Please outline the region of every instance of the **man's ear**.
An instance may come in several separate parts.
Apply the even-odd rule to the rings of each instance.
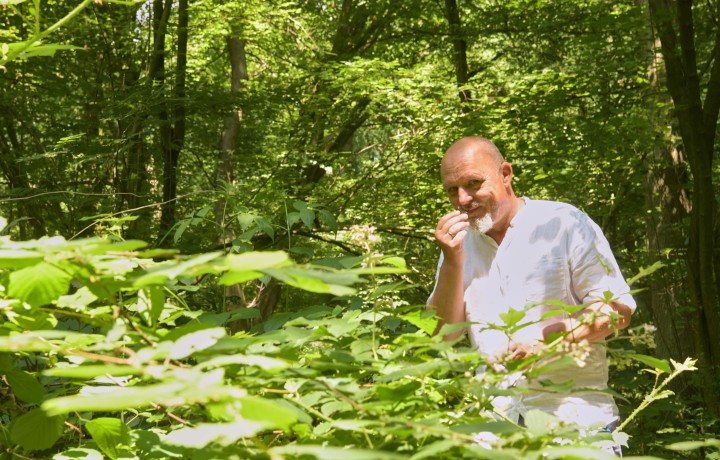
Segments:
[[[505,162],[501,165],[501,171],[503,178],[503,183],[506,187],[510,187],[511,186],[512,174],[512,167],[509,163]]]

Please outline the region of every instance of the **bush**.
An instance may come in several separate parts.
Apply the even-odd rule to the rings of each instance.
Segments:
[[[169,250],[148,250],[142,241],[115,242],[102,239],[70,241],[57,237],[16,243],[5,236],[0,239],[1,296],[0,307],[0,372],[3,376],[0,445],[5,456],[64,459],[129,458],[269,458],[365,459],[424,458],[615,458],[602,448],[623,441],[623,432],[588,435],[541,411],[528,414],[524,428],[493,412],[491,398],[521,390],[503,389],[508,372],[488,366],[485,375],[476,375],[477,367],[487,365],[473,349],[430,336],[435,320],[422,306],[396,307],[380,300],[401,286],[385,282],[381,276],[404,271],[402,260],[386,256],[365,260],[364,266],[341,270],[293,263],[285,252],[206,253],[182,257]],[[294,312],[275,315],[254,333],[227,334],[226,323],[258,315],[255,309],[201,311],[186,302],[201,277],[224,286],[269,277],[312,292],[335,296],[335,305],[298,306]],[[543,366],[573,356],[557,353],[561,345],[554,343],[540,356],[532,356],[511,364],[531,377],[542,371]],[[674,365],[642,355],[634,357],[669,377],[692,367],[692,362]],[[363,285],[364,307],[342,306],[342,299],[357,293],[355,285]],[[506,327],[517,327],[525,314],[515,311]],[[649,399],[667,396],[660,380]]]

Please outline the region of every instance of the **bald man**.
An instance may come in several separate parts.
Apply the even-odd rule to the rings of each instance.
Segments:
[[[529,393],[515,398],[501,409],[510,417],[517,419],[530,409],[539,409],[589,428],[611,427],[618,419],[618,410],[612,397],[607,392],[607,362],[604,339],[616,331],[628,326],[635,304],[607,241],[599,227],[585,214],[568,204],[517,197],[512,189],[512,168],[490,140],[480,137],[466,137],[453,144],[446,152],[441,164],[442,184],[454,209],[439,220],[434,234],[441,251],[435,287],[427,304],[438,313],[437,335],[443,325],[468,321],[472,324],[467,331],[471,342],[491,363],[524,358],[542,347],[544,341],[561,333],[566,341],[588,343],[588,353],[583,366],[574,365],[539,376],[557,383],[572,380],[580,392],[558,393],[543,391],[537,382],[527,382]],[[488,325],[502,325],[501,315],[511,308],[527,313],[523,321],[534,323],[510,335]],[[558,300],[566,305],[583,305],[576,314],[556,313]],[[457,339],[463,332],[445,335],[446,340]]]

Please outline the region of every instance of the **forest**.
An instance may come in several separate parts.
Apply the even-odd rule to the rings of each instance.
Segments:
[[[0,459],[445,459],[613,459],[606,446],[620,444],[626,458],[720,459],[720,183],[718,124],[720,105],[720,1],[713,0],[0,0]],[[616,431],[588,434],[546,413],[531,412],[522,426],[493,413],[491,399],[519,390],[506,387],[507,371],[474,372],[486,363],[465,338],[448,342],[432,334],[437,318],[425,307],[434,285],[439,252],[433,236],[439,218],[452,210],[440,180],[440,158],[454,141],[468,135],[490,138],[512,165],[517,196],[571,203],[589,215],[604,232],[639,305],[628,328],[609,336],[610,386],[622,416]],[[555,340],[540,353],[506,364],[529,378],[582,357]],[[524,326],[525,312],[512,310],[501,327],[507,334]],[[548,385],[547,391],[567,391],[568,383]]]

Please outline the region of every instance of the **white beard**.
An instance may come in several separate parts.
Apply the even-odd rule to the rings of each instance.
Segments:
[[[494,224],[492,217],[490,212],[488,212],[481,217],[473,219],[470,222],[471,229],[476,232],[484,234],[491,230]]]

